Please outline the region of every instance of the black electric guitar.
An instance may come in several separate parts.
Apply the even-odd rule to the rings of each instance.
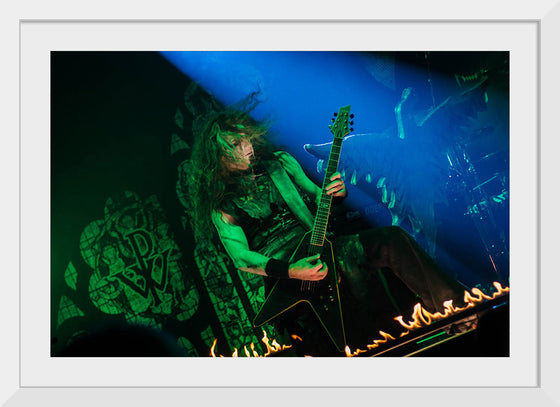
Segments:
[[[289,309],[302,302],[308,303],[313,311],[339,351],[343,352],[346,344],[338,286],[338,277],[334,261],[334,255],[331,242],[326,237],[326,233],[332,200],[332,196],[326,194],[326,187],[330,182],[331,176],[337,171],[343,138],[349,133],[349,118],[354,116],[349,114],[350,106],[346,106],[339,109],[333,124],[329,125],[334,137],[323,182],[321,195],[314,221],[313,229],[304,235],[296,250],[290,259],[290,264],[302,258],[320,254],[322,262],[327,264],[328,268],[327,277],[320,281],[308,281],[281,279],[276,282],[255,318],[253,322],[255,326],[260,326],[276,317]]]

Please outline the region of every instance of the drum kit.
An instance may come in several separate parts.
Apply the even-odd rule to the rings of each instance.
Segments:
[[[456,142],[447,152],[447,157],[449,164],[449,179],[447,185],[447,193],[450,201],[463,211],[462,215],[472,221],[485,250],[485,254],[498,281],[507,283],[509,274],[509,154],[507,149],[499,149],[488,153],[484,153],[484,144],[475,139],[468,142]]]

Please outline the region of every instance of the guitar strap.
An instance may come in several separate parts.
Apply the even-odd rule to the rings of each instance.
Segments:
[[[281,195],[292,212],[305,227],[309,230],[311,230],[313,226],[314,220],[313,216],[301,197],[283,166],[277,161],[266,161],[264,165],[268,172],[273,182],[278,189]]]

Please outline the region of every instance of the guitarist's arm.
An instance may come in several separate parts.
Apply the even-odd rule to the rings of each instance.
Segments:
[[[312,196],[317,200],[321,197],[321,188],[319,187],[308,178],[301,166],[293,156],[286,152],[277,152],[276,155],[288,174],[293,178],[294,182],[300,186],[303,190]],[[327,194],[337,198],[341,198],[344,199],[347,195],[347,190],[339,172],[335,172],[330,179],[332,182],[326,188]]]
[[[245,234],[242,228],[237,224],[232,216],[223,212],[213,212],[212,219],[224,248],[234,263],[235,267],[243,271],[249,272],[264,276],[268,276],[265,270],[267,263],[272,259],[257,252],[251,251]],[[318,255],[301,259],[294,263],[288,265],[288,272],[289,278],[314,281],[323,279],[326,275],[328,270],[326,264],[321,262]]]
[[[297,185],[298,185],[307,193],[311,196],[316,199],[321,196],[321,188],[319,187],[308,178],[303,169],[297,160],[287,152],[280,151],[275,153],[275,155],[278,159],[286,171]]]

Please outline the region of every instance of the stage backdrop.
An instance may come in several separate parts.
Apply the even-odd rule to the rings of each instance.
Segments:
[[[113,52],[54,52],[52,53],[51,230],[51,311],[52,354],[56,355],[71,343],[93,334],[97,335],[128,323],[154,328],[178,345],[177,353],[192,356],[209,356],[214,339],[218,339],[216,350],[227,355],[254,342],[262,355],[266,349],[262,342],[263,331],[253,329],[249,321],[257,305],[256,293],[263,295],[262,282],[256,278],[241,278],[226,258],[207,241],[194,241],[179,182],[190,154],[192,121],[194,109],[191,99],[200,89],[157,53]]]

